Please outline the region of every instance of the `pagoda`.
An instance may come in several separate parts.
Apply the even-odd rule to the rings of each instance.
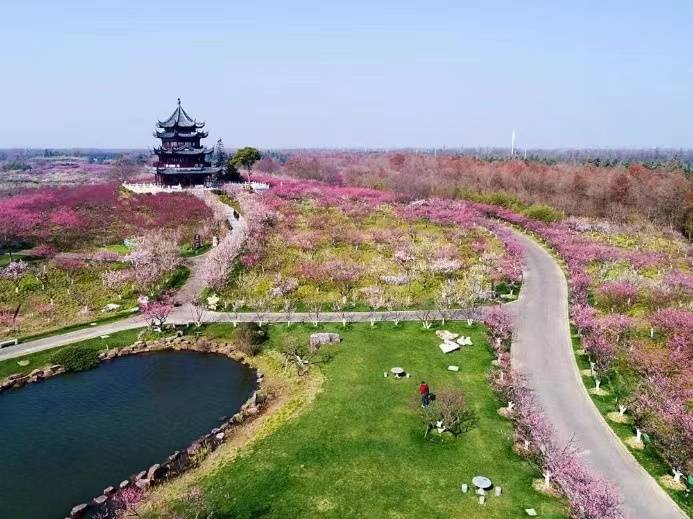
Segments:
[[[165,186],[175,186],[208,185],[216,183],[222,171],[223,167],[212,167],[210,156],[214,150],[202,145],[200,140],[208,136],[208,132],[203,129],[206,123],[197,121],[189,116],[182,107],[179,97],[177,107],[167,120],[157,122],[157,128],[152,135],[161,140],[161,145],[153,149],[157,159],[154,164],[156,183]]]

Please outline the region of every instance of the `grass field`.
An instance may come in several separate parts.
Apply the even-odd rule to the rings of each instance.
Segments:
[[[474,346],[446,356],[440,352],[434,330],[423,330],[419,323],[400,324],[350,325],[346,328],[326,325],[318,329],[341,332],[343,343],[323,348],[333,355],[330,361],[315,367],[325,379],[319,394],[301,415],[277,428],[274,432],[242,449],[236,459],[217,459],[186,479],[187,489],[200,487],[205,505],[192,507],[181,496],[185,491],[182,485],[159,489],[158,507],[144,516],[162,518],[178,514],[192,519],[203,508],[213,512],[215,518],[408,517],[444,518],[455,517],[505,518],[525,516],[524,508],[535,508],[542,518],[567,517],[563,502],[537,494],[530,484],[539,475],[530,464],[512,453],[512,426],[496,412],[503,404],[490,389],[485,376],[492,359],[481,327],[470,328],[454,322],[447,328],[473,336]],[[463,388],[469,408],[477,413],[477,427],[455,439],[434,433],[432,439],[424,439],[424,426],[418,417],[417,384],[426,379],[434,393],[443,389]],[[503,488],[502,497],[490,496],[484,506],[479,505],[474,494],[463,494],[459,487],[481,473]],[[268,348],[276,348],[289,333],[305,338],[317,328],[305,325],[288,328],[277,325],[271,327]],[[413,375],[408,379],[396,380],[382,375],[393,366],[400,366]],[[449,364],[460,365],[458,374],[446,370]],[[229,334],[216,324],[214,331],[217,335]]]

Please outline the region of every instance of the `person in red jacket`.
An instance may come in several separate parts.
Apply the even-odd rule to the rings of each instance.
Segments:
[[[421,398],[422,407],[428,406],[430,402],[430,391],[428,386],[425,381],[422,381],[419,386],[419,391]]]

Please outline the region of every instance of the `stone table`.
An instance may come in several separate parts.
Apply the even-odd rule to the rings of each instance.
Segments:
[[[484,490],[488,490],[493,486],[491,480],[484,476],[475,476],[472,480],[473,485],[478,488]]]
[[[392,372],[395,377],[400,378],[404,376],[405,374],[405,372],[403,368],[399,367],[392,367],[390,371]]]

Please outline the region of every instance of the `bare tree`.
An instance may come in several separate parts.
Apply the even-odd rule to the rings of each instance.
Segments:
[[[245,301],[243,300],[238,300],[238,299],[233,301],[232,306],[231,317],[232,315],[232,323],[234,327],[234,328],[238,326],[239,310],[241,308],[245,305]]]
[[[282,310],[286,317],[287,327],[291,326],[293,313],[295,309],[295,301],[290,297],[286,297],[283,303]]]
[[[191,303],[189,308],[192,319],[196,327],[200,327],[205,318],[207,313],[206,308],[206,303],[203,298],[197,297]]]
[[[111,167],[108,173],[110,179],[121,184],[127,182],[139,173],[140,169],[133,160],[123,157],[116,160]]]
[[[270,296],[264,295],[255,300],[252,305],[256,311],[254,313],[256,322],[261,328],[266,321],[267,321],[270,301]]]
[[[317,348],[311,351],[294,336],[288,336],[284,341],[281,350],[284,357],[284,369],[288,370],[290,366],[295,366],[298,374],[303,375],[307,374],[312,360],[317,353]]]
[[[317,327],[320,321],[320,317],[322,312],[322,301],[315,300],[308,303],[309,315],[315,327]]]
[[[338,300],[337,300],[332,303],[332,311],[338,314],[342,323],[342,327],[346,327],[347,321],[346,298],[344,297]]]
[[[422,323],[423,329],[430,329],[433,323],[435,315],[435,311],[428,309],[423,309],[418,312],[418,318]]]

